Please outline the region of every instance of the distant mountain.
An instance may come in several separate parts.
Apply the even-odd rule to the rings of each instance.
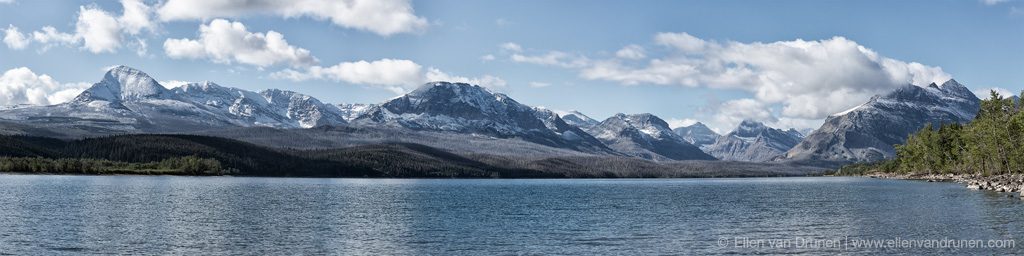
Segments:
[[[822,126],[809,135],[801,142],[787,153],[787,159],[798,160],[844,162],[855,162],[874,161],[895,156],[894,145],[903,143],[910,134],[918,130],[926,124],[965,123],[973,119],[979,110],[980,100],[964,86],[954,80],[949,80],[941,85],[931,84],[925,87],[906,85],[884,95],[874,97],[867,102],[851,109],[828,117]]]
[[[202,105],[222,115],[225,120],[239,126],[261,126],[291,128],[307,128],[325,125],[345,124],[344,115],[338,107],[329,104],[325,104],[312,97],[294,92],[271,89],[257,93],[235,88],[223,87],[211,82],[187,84],[171,90],[186,101]]]
[[[763,123],[747,120],[743,120],[735,130],[720,137],[712,144],[705,147],[704,151],[722,160],[761,162],[769,161],[783,156],[785,152],[800,142],[801,138],[798,132],[793,129],[786,131],[765,126]]]
[[[340,110],[343,116],[346,121],[351,121],[365,113],[377,105],[373,104],[364,104],[356,103],[354,104],[338,104],[337,106]]]
[[[593,119],[586,115],[577,111],[571,111],[561,114],[560,117],[567,123],[584,129],[588,129],[599,124],[600,121]]]
[[[620,113],[608,118],[587,131],[613,149],[617,151],[631,156],[654,160],[711,160],[715,158],[705,153],[695,146],[686,141],[680,136],[672,131],[665,121],[651,114],[642,114],[626,115]]]
[[[702,123],[698,122],[688,126],[676,128],[672,131],[679,135],[686,141],[694,145],[702,148],[708,145],[713,144],[720,135],[715,132]]]
[[[518,102],[504,94],[493,93],[479,86],[462,83],[434,82],[423,85],[410,93],[373,107],[351,122],[362,125],[385,125],[395,127],[402,127],[415,130],[444,131],[485,135],[501,138],[516,138],[543,145],[562,148],[569,148],[586,152],[612,153],[610,149],[582,130],[566,123],[560,117],[549,111],[541,111]]]
[[[306,128],[321,125],[345,124],[341,111],[335,106],[324,104],[312,97],[288,91],[268,90],[259,93],[220,86],[210,82],[188,84],[171,90],[165,88],[146,73],[126,66],[118,66],[109,70],[100,82],[96,83],[69,102],[56,105],[24,107],[0,111],[0,119],[4,119],[70,133],[80,133],[84,135],[149,132],[179,132],[238,126],[262,126],[286,128]]]

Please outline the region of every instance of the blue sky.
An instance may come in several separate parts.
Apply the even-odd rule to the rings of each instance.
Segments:
[[[755,119],[780,128],[816,128],[827,115],[852,107],[872,96],[904,83],[942,82],[951,77],[977,91],[997,87],[1016,93],[1024,88],[1024,2],[1015,0],[853,1],[410,1],[395,0],[354,1],[352,6],[324,0],[298,0],[282,8],[279,1],[55,1],[0,0],[0,27],[6,28],[4,45],[0,45],[0,71],[10,71],[0,83],[0,104],[52,104],[99,79],[106,67],[122,64],[142,69],[161,81],[213,81],[222,85],[254,90],[276,88],[299,91],[333,103],[379,103],[428,80],[443,79],[476,82],[528,104],[559,110],[578,110],[598,119],[618,113],[651,112],[678,125],[700,120],[724,133],[743,119]],[[287,41],[283,47],[246,49],[229,43],[233,35],[255,45]],[[46,26],[53,26],[58,36],[34,38]],[[126,16],[125,6],[140,3],[138,11]],[[284,41],[272,40],[269,31],[275,31]],[[40,93],[50,96],[47,100],[31,100]]]

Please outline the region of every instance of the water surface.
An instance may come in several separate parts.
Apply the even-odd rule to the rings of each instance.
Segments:
[[[725,254],[729,253],[854,254],[900,253],[911,254],[1024,254],[1024,245],[1006,248],[849,248],[852,239],[1024,239],[1024,202],[993,193],[968,190],[957,184],[839,177],[718,179],[448,180],[440,179],[334,179],[142,176],[56,176],[0,175],[0,253],[25,254],[302,254],[375,255],[381,254],[438,255],[565,254]],[[771,246],[765,241],[815,242],[819,243]],[[838,246],[826,245],[823,241],[840,241]]]

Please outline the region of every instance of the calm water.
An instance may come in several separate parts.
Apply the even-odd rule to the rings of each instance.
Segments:
[[[36,176],[0,175],[0,254],[333,254],[472,255],[521,254],[717,254],[722,253],[871,254],[875,253],[1024,254],[1024,244],[1009,248],[849,248],[853,239],[1017,239],[1024,243],[1024,201],[987,192],[970,191],[957,184],[828,177],[808,178],[628,180],[418,180],[101,176]]]

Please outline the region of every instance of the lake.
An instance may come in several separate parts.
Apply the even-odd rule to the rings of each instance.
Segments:
[[[638,254],[680,254],[687,255],[747,253],[830,254],[926,253],[931,254],[1023,254],[1024,233],[1024,201],[990,192],[968,190],[960,184],[844,177],[710,179],[559,179],[555,180],[353,179],[133,176],[62,176],[0,175],[0,254],[39,255],[68,254],[271,254],[405,255]]]

